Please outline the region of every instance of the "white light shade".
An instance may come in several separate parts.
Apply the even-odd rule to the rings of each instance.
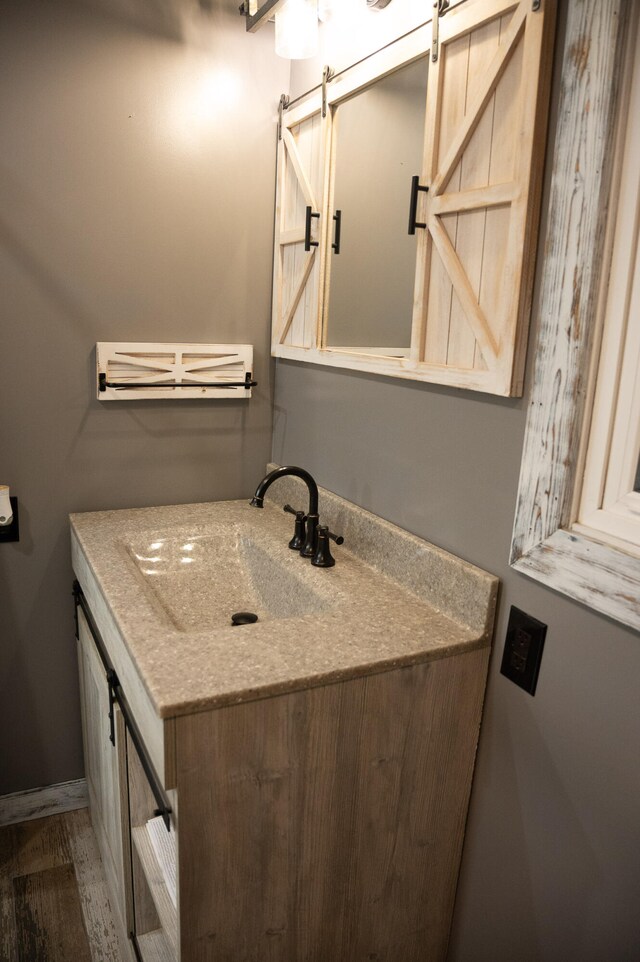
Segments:
[[[305,59],[315,56],[318,50],[318,29],[317,0],[287,0],[284,6],[277,11],[275,17],[275,46],[276,54],[287,59]]]

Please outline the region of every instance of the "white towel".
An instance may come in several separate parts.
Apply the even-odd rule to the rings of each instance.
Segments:
[[[162,815],[147,821],[146,827],[156,858],[161,869],[165,884],[174,907],[177,907],[176,881],[176,856],[175,831],[167,831]]]

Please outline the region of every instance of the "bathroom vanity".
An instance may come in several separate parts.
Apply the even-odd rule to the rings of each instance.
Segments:
[[[72,515],[71,519],[86,771],[92,817],[116,913],[130,939],[132,959],[196,962],[355,962],[434,962],[445,958],[478,735],[497,591],[497,579],[326,491],[320,491],[320,518],[346,539],[333,568],[317,569],[288,546],[294,523],[281,506],[305,507],[306,489],[298,479],[285,478],[272,486],[262,512],[240,501]],[[231,615],[246,609],[258,615],[256,623],[231,626]]]

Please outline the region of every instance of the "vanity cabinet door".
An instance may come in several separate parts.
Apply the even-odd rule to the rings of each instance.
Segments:
[[[129,858],[128,835],[123,824],[124,808],[120,786],[126,786],[125,757],[125,734],[124,721],[117,704],[112,705],[113,727],[110,721],[110,700],[106,674],[82,611],[78,609],[78,651],[85,772],[88,789],[91,817],[113,903],[124,930],[128,932],[126,903],[125,860]],[[109,739],[112,732],[115,744]]]
[[[325,156],[328,145],[326,123],[323,118],[319,100],[315,100],[285,113],[282,121],[278,146],[278,179],[276,204],[272,334],[274,354],[278,347],[310,348],[318,341],[321,313],[321,279],[325,256]]]

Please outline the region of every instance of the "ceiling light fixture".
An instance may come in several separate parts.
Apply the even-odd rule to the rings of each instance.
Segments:
[[[305,59],[315,56],[318,51],[318,9],[317,0],[289,0],[275,12],[275,50],[277,55],[289,59]]]
[[[315,56],[318,51],[318,20],[325,21],[330,18],[334,0],[257,0],[243,0],[239,10],[246,19],[246,32],[256,32],[266,23],[275,20],[276,26],[276,54],[289,59],[304,59]]]

